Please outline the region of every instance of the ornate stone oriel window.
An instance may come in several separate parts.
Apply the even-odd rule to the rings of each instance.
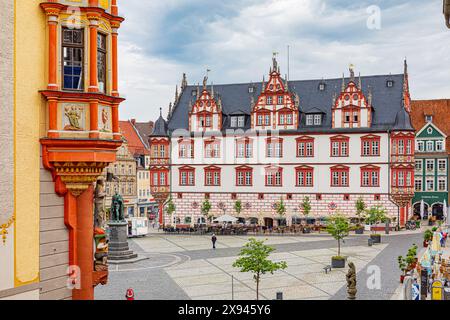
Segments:
[[[65,90],[84,90],[83,80],[84,81],[83,73],[84,73],[83,67],[84,63],[84,29],[76,29],[62,28],[62,52],[63,66],[62,70],[63,74],[62,87]]]

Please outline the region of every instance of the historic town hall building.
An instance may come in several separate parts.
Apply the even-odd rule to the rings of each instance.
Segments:
[[[180,93],[176,92],[175,103],[170,109],[167,123],[161,116],[157,121],[151,140],[151,178],[152,192],[162,203],[171,196],[176,208],[174,216],[161,215],[161,222],[187,224],[205,221],[200,208],[206,198],[212,205],[210,214],[216,217],[224,213],[235,215],[234,203],[241,199],[243,209],[240,216],[269,226],[277,224],[277,214],[273,206],[282,198],[287,208],[286,217],[287,224],[304,215],[300,204],[308,196],[312,205],[311,216],[322,217],[337,211],[354,217],[356,199],[362,197],[368,206],[382,205],[391,217],[403,224],[411,212],[410,203],[414,193],[414,145],[415,133],[410,121],[410,100],[407,67],[405,62],[405,73],[400,75],[356,76],[351,66],[350,77],[339,79],[295,81],[288,81],[281,75],[277,60],[274,56],[268,79],[260,83],[208,85],[206,76],[202,85],[189,86],[184,75]]]

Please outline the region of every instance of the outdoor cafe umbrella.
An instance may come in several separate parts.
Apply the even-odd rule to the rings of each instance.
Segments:
[[[229,223],[229,222],[233,223],[237,221],[238,219],[232,216],[228,215],[223,215],[213,220],[214,222],[225,223]]]
[[[424,208],[424,201],[422,198],[420,205],[420,214],[422,221],[424,217],[425,206]]]
[[[435,233],[434,231],[431,247],[431,253],[434,257],[437,254],[441,254],[442,252],[441,242],[441,237],[442,237],[441,233],[436,231]]]
[[[430,248],[429,246],[423,255],[420,259],[419,264],[424,268],[431,268],[431,255]]]
[[[448,221],[448,209],[446,200],[444,199],[443,209],[444,221],[445,222],[447,223]]]

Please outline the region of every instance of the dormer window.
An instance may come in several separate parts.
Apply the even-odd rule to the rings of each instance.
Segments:
[[[316,114],[315,116],[314,114],[314,125],[317,126],[321,125],[322,121],[322,116],[320,114]]]
[[[239,127],[244,127],[245,121],[245,116],[232,116],[230,126],[234,128]]]
[[[432,122],[433,120],[433,116],[431,115],[426,115],[425,118],[426,122]]]
[[[320,83],[318,87],[318,90],[321,91],[325,91],[326,85],[325,83]]]
[[[267,97],[267,103],[268,105],[272,104],[272,97]]]
[[[192,90],[191,94],[192,96],[196,96],[197,94],[196,90]]]
[[[308,114],[310,115],[306,115],[306,125],[309,126],[320,126],[322,123],[322,115],[320,114]]]
[[[254,93],[254,88],[255,87],[252,86],[248,87],[248,93]]]
[[[392,80],[387,80],[386,85],[388,88],[392,88],[394,85],[394,81]]]

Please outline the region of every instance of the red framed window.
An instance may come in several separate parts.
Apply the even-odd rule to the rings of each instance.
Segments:
[[[221,168],[214,166],[209,166],[211,167],[207,167],[204,169],[205,175],[205,186],[220,186],[221,184]]]
[[[236,169],[236,186],[252,186],[253,184],[253,168],[246,166],[242,166],[237,168]]]
[[[313,176],[314,170],[312,167],[306,166],[300,166],[295,168],[296,172],[296,186],[299,187],[313,187]]]
[[[266,186],[277,187],[281,187],[283,184],[283,169],[284,168],[272,166],[274,167],[269,167],[265,168],[265,184]]]
[[[409,156],[414,155],[414,136],[412,135],[400,135],[392,138],[392,144],[391,151],[392,155],[400,155]]]
[[[151,157],[155,159],[159,159],[163,158],[164,159],[169,157],[169,152],[168,154],[169,146],[169,141],[165,139],[153,139],[150,141],[151,147]]]
[[[345,108],[343,111],[343,115],[344,115],[343,119],[344,123],[359,124],[360,120],[360,109],[358,108],[353,108],[349,107],[351,108]]]
[[[185,167],[181,167],[179,170],[179,185],[182,186],[195,186],[195,168],[187,166]]]
[[[266,157],[269,158],[279,158],[283,157],[283,139],[281,138],[272,138],[272,137],[266,139]]]
[[[213,139],[209,140],[205,140],[204,145],[204,154],[205,158],[220,158],[220,140],[216,139]]]
[[[150,172],[150,185],[153,187],[169,186],[168,175],[169,173],[167,169],[151,169]]]
[[[253,143],[252,139],[248,138],[243,138],[239,139],[236,139],[236,158],[251,158],[253,155]]]
[[[204,129],[213,127],[212,126],[212,113],[203,111],[205,112],[201,112],[197,113],[197,122],[198,128],[204,128]]]
[[[190,139],[180,139],[179,141],[178,139],[178,144],[179,158],[194,158],[194,140]]]
[[[256,126],[266,127],[271,125],[271,112],[267,110],[261,110],[263,111],[258,111],[256,114]]]
[[[368,136],[361,137],[361,156],[380,156],[380,138],[381,137],[377,136],[370,135]]]
[[[414,175],[414,169],[406,168],[394,168],[396,169],[392,169],[392,173],[391,182],[392,187],[405,188],[411,188],[413,187]]]
[[[331,173],[331,187],[348,187],[349,185],[349,167],[343,166],[335,166],[330,169]]]
[[[335,137],[330,138],[330,156],[333,157],[348,157],[349,155],[349,137],[339,136]]]
[[[290,111],[279,111],[278,114],[278,124],[281,125],[292,125],[293,123],[293,112],[289,110]]]
[[[361,168],[361,187],[379,187],[380,185],[380,168],[375,166],[366,166]]]
[[[314,138],[308,137],[301,137],[296,139],[297,151],[297,157],[314,157]]]

